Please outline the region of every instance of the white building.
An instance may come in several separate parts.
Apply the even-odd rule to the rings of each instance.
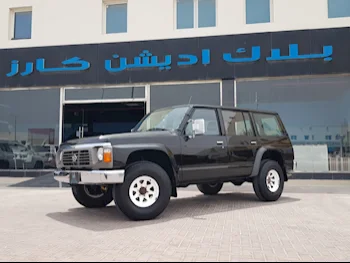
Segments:
[[[0,7],[0,48],[9,48],[99,43],[109,43],[136,41],[159,40],[177,38],[188,38],[206,36],[226,35],[297,30],[348,27],[350,26],[350,20],[349,1],[345,0],[224,0],[119,0],[112,1],[92,0],[49,0],[45,1],[37,0],[1,0]],[[30,39],[13,41],[15,15],[22,12],[31,12],[26,15],[31,22],[31,32],[25,32],[24,35],[31,35]],[[107,20],[111,21],[110,30],[118,29],[122,32],[115,34],[108,34]],[[178,29],[177,25],[185,25],[190,19],[193,26],[186,29]],[[116,18],[108,17],[108,7],[112,8],[109,15],[120,17]],[[121,24],[117,26],[112,24],[113,19]],[[209,27],[200,27],[200,18],[204,25]],[[178,14],[178,8],[182,13]]]
[[[296,144],[327,144],[329,154],[341,152],[345,156],[349,155],[350,87],[350,0],[107,0],[1,0],[0,5],[0,103],[0,122],[10,124],[0,131],[0,137],[20,141],[27,144],[38,144],[38,140],[50,145],[57,145],[69,139],[130,130],[145,114],[154,109],[174,104],[197,103],[265,109],[280,112],[289,134]]]

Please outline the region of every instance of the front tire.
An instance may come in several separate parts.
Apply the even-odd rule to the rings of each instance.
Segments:
[[[87,208],[101,208],[105,207],[113,201],[113,187],[110,185],[103,187],[99,185],[72,185],[72,189],[73,195],[77,202],[83,206]]]
[[[281,196],[284,189],[284,176],[283,171],[280,165],[275,161],[269,160],[265,160],[261,163],[260,174],[254,178],[253,182],[253,186],[256,196],[262,201],[277,201]]]
[[[113,190],[114,200],[116,204],[120,209],[129,219],[137,221],[140,220],[150,220],[159,216],[166,208],[170,202],[172,186],[170,178],[163,168],[156,164],[151,162],[138,162],[129,167],[126,171],[126,175],[124,183],[115,185]]]
[[[201,184],[197,185],[197,187],[201,193],[202,192],[205,195],[215,195],[219,193],[222,189],[223,185],[223,183],[215,183],[211,184]]]

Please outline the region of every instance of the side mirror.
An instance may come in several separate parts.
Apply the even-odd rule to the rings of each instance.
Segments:
[[[204,135],[205,133],[205,120],[203,119],[194,119],[189,121],[189,124],[191,128],[192,134],[191,133],[192,137],[193,138],[198,135]]]

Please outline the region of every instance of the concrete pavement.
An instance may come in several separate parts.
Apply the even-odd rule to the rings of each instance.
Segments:
[[[220,195],[212,197],[205,197],[198,192],[195,187],[179,190],[179,198],[173,199],[164,214],[156,220],[144,222],[134,222],[127,220],[113,204],[105,209],[90,210],[80,207],[73,198],[70,189],[42,188],[28,188],[6,187],[13,184],[9,178],[7,182],[0,183],[0,261],[178,261],[303,261],[350,261],[350,183],[342,181],[334,182],[320,181],[292,181],[286,185],[286,191],[281,199],[274,203],[264,203],[257,200],[249,184],[241,187],[226,186]]]

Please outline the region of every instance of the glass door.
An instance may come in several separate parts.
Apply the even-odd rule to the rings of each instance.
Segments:
[[[64,142],[70,140],[76,139],[80,139],[84,137],[84,121],[85,109],[76,107],[76,108],[69,107],[68,105],[64,105],[63,127],[63,137],[62,141]]]
[[[103,135],[130,132],[133,127],[143,118],[146,113],[146,103],[142,102],[124,102],[122,103],[103,103],[81,104],[65,104],[63,110],[63,132],[62,143],[70,140]]]

